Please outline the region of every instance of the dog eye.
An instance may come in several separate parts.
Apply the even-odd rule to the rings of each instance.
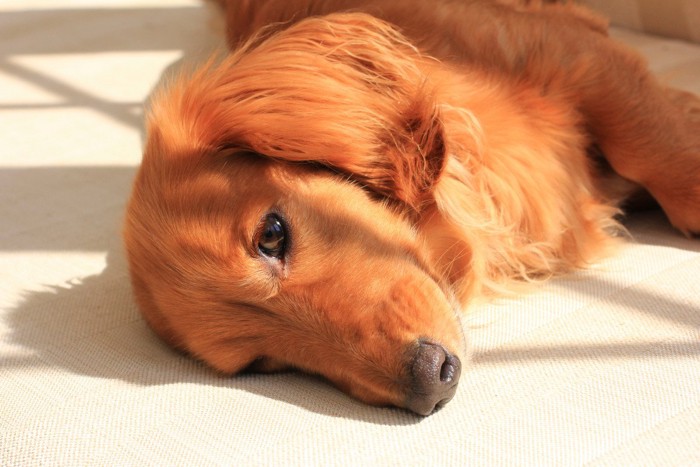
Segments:
[[[260,252],[266,256],[273,258],[282,259],[285,253],[286,241],[286,230],[283,221],[275,214],[269,214],[265,217],[258,241],[258,248]]]

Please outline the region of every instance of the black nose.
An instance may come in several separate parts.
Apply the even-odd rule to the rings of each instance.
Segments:
[[[408,395],[406,405],[409,410],[421,415],[428,415],[437,407],[444,405],[454,396],[461,371],[461,363],[458,357],[451,354],[440,345],[431,342],[421,341],[412,359],[409,363],[411,382],[411,389]]]

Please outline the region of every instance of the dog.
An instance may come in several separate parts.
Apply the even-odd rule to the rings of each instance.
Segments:
[[[225,374],[298,370],[322,376],[344,392],[369,404],[400,407],[426,416],[453,398],[462,369],[469,361],[469,344],[460,324],[460,313],[474,301],[589,265],[612,251],[623,235],[618,217],[626,199],[643,192],[651,194],[677,229],[689,235],[700,231],[700,98],[659,84],[639,56],[608,38],[606,21],[580,6],[529,0],[221,0],[230,52],[174,77],[152,97],[147,119],[147,143],[127,209],[124,237],[135,298],[148,324],[164,341]]]

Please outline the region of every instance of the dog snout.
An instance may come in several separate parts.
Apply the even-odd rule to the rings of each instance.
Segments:
[[[420,341],[409,363],[410,367],[411,389],[406,402],[406,408],[420,415],[428,415],[436,409],[451,400],[455,394],[461,371],[461,362],[459,358],[449,352],[442,346],[433,342]]]

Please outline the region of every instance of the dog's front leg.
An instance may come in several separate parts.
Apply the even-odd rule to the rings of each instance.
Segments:
[[[612,168],[622,176],[641,185],[650,192],[661,205],[673,225],[687,235],[700,232],[700,98],[689,93],[666,88],[660,85],[647,69],[645,62],[633,53],[611,41],[601,38],[590,56],[594,62],[589,65],[579,84],[574,84],[578,89],[581,109],[594,142],[599,145]]]

